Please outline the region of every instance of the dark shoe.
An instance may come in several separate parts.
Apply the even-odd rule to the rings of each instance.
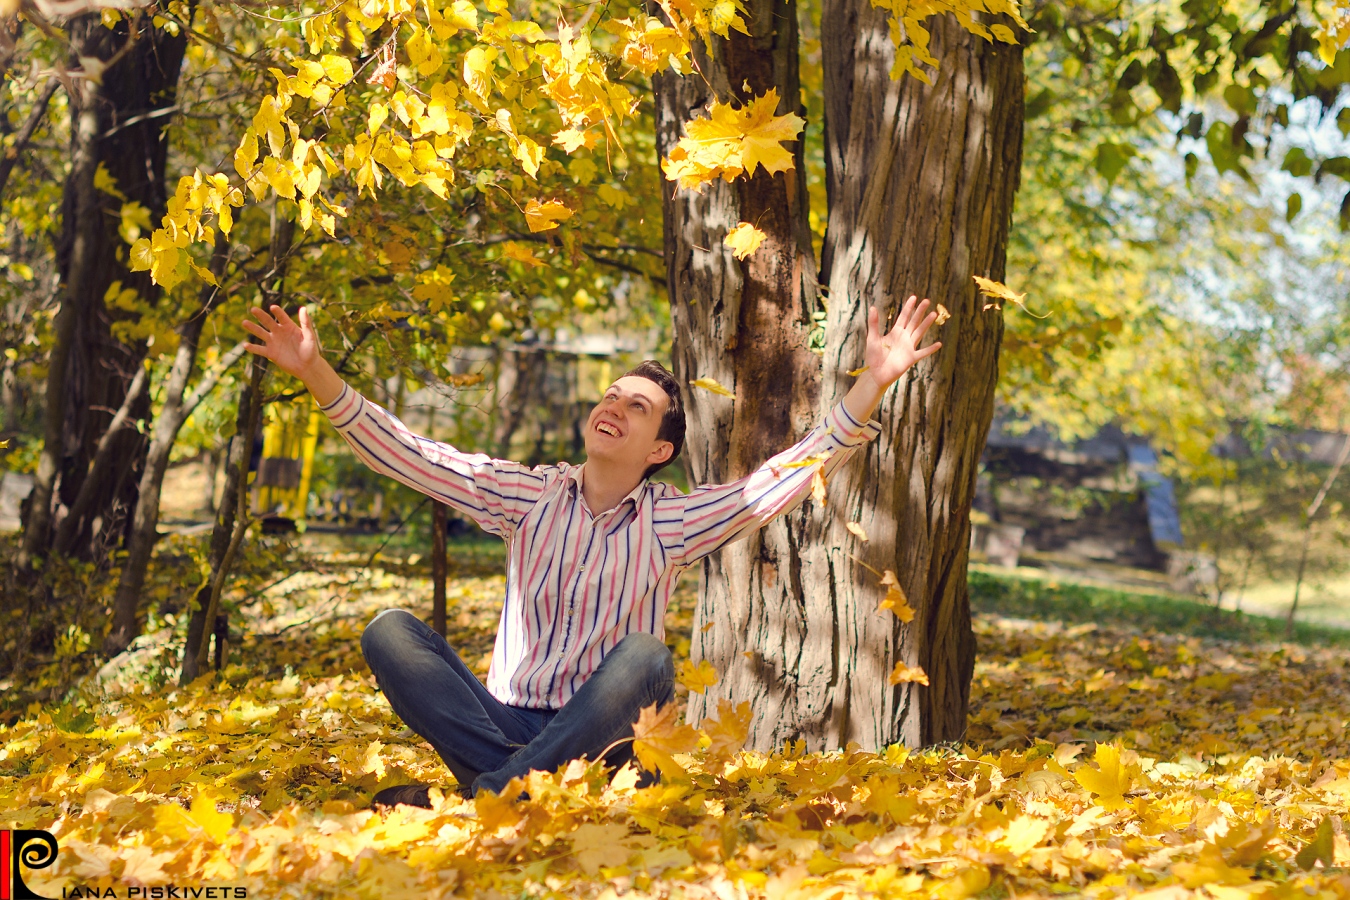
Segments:
[[[397,805],[406,805],[428,809],[433,808],[429,796],[429,786],[421,784],[408,784],[384,789],[375,794],[371,803],[372,808],[391,808]]]

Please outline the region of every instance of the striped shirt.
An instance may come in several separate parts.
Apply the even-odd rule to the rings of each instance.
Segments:
[[[814,472],[822,466],[826,475],[881,429],[876,421],[860,425],[840,403],[801,441],[773,457],[749,475],[728,484],[701,486],[687,494],[668,484],[643,480],[615,507],[597,515],[589,511],[581,489],[586,467],[562,463],[533,467],[471,453],[414,434],[392,414],[347,387],[324,411],[364,464],[450,506],[507,543],[506,594],[487,681],[489,691],[507,705],[539,709],[559,709],[597,669],[605,656],[629,633],[644,632],[664,637],[663,617],[681,572],[714,551],[759,529],[775,517],[798,506],[810,492]]]

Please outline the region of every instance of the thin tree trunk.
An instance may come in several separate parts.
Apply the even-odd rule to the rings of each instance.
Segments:
[[[1347,435],[1333,467],[1307,511],[1302,545],[1293,598],[1286,617],[1286,639],[1292,640],[1295,633],[1295,619],[1300,601],[1300,595],[1310,548],[1314,519],[1347,460],[1350,456],[1350,435]]]
[[[123,651],[139,633],[138,608],[149,564],[158,535],[157,529],[163,480],[177,435],[196,404],[213,388],[221,370],[204,377],[203,382],[185,404],[188,384],[195,369],[200,335],[219,293],[218,287],[203,284],[198,308],[187,322],[179,327],[180,340],[164,387],[162,407],[155,424],[138,490],[138,497],[127,545],[127,557],[123,564],[113,605],[113,628],[105,640],[105,651],[113,654]],[[223,279],[229,255],[229,242],[221,235],[217,240],[210,268],[218,283]],[[235,360],[242,352],[242,345],[231,354]],[[227,356],[226,363],[234,361]]]
[[[443,503],[432,500],[433,516],[432,575],[433,585],[433,629],[444,638],[446,634],[446,613],[447,549],[446,545],[447,517],[447,506]]]
[[[188,684],[202,673],[197,667],[197,651],[203,643],[212,639],[207,626],[207,608],[211,602],[211,592],[235,531],[235,519],[242,515],[247,518],[249,508],[239,509],[240,494],[247,498],[248,460],[252,452],[252,435],[248,426],[252,420],[252,409],[262,381],[262,371],[255,359],[248,378],[239,389],[239,411],[235,418],[235,431],[225,450],[225,485],[220,494],[220,505],[216,507],[216,524],[211,533],[211,543],[206,554],[212,573],[194,596],[188,626],[188,638],[182,651],[182,671],[177,683]],[[240,482],[244,482],[244,490],[240,491]]]
[[[267,366],[265,358],[255,356],[250,367],[250,375],[240,392],[235,434],[229,445],[225,486],[216,516],[209,553],[211,572],[206,584],[198,590],[192,605],[180,675],[180,684],[187,685],[205,670],[211,633],[218,627],[216,620],[220,612],[219,602],[224,583],[249,523],[248,498],[248,467],[264,404],[261,389]],[[284,279],[294,236],[295,223],[280,217],[274,205],[272,212],[272,229],[270,245],[271,269],[260,279],[267,304],[284,302]]]

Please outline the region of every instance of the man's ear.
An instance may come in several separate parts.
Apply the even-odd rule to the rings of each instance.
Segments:
[[[660,441],[656,448],[652,450],[647,459],[647,464],[663,464],[669,461],[672,457],[674,448],[672,443],[668,441]]]

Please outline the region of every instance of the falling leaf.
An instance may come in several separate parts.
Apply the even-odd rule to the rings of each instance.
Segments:
[[[893,685],[904,683],[915,683],[925,686],[929,686],[929,680],[925,671],[920,667],[911,667],[902,661],[898,661],[888,677],[888,682]]]
[[[734,399],[736,395],[713,378],[704,376],[689,382],[691,386],[697,387],[718,395]]]
[[[742,222],[724,237],[724,245],[732,249],[735,258],[743,260],[755,252],[766,238],[766,234],[747,222]]]
[[[869,538],[866,531],[859,523],[853,522],[846,523],[846,529],[851,533],[857,537],[863,542],[868,542]]]
[[[719,177],[728,182],[743,173],[751,176],[760,165],[771,174],[793,168],[792,153],[781,144],[797,140],[805,121],[793,113],[780,116],[774,114],[780,100],[776,90],[772,89],[740,109],[727,103],[715,102],[710,106],[708,118],[694,119],[685,123],[685,135],[661,165],[667,178],[678,182],[681,188],[698,190]]]
[[[823,507],[827,502],[827,485],[822,466],[814,471],[812,478],[811,489],[812,499],[819,505]]]
[[[879,605],[878,610],[890,610],[903,622],[907,623],[912,621],[916,614],[914,609],[909,605],[907,597],[897,578],[896,574],[891,570],[886,570],[880,580],[881,585],[887,588],[886,596]]]
[[[690,660],[684,660],[676,671],[676,680],[687,687],[691,692],[702,694],[706,688],[716,684],[719,679],[716,670],[705,658],[696,665]]]
[[[939,303],[936,307],[936,317],[933,323],[937,326],[941,326],[952,317],[951,315],[945,306]]]
[[[678,710],[672,702],[658,708],[654,705],[643,708],[634,727],[634,751],[639,760],[648,771],[659,771],[670,777],[680,777],[686,774],[685,768],[673,759],[673,754],[690,752],[698,745],[698,733],[692,726],[678,723]]]
[[[1024,312],[1036,318],[1044,318],[1048,316],[1038,316],[1030,311],[1024,303],[1026,293],[1019,294],[1013,291],[1003,283],[979,276],[972,276],[981,294],[991,299],[992,302],[984,304],[983,310],[996,309],[1002,309],[1003,302],[1010,302],[1022,308]]]
[[[775,464],[775,468],[790,469],[805,468],[822,464],[832,457],[834,451],[824,451],[820,453],[810,455],[798,460],[789,461]]]
[[[550,200],[542,203],[532,198],[527,204],[524,211],[528,228],[533,233],[542,232],[557,228],[559,223],[568,219],[573,215],[573,211],[560,201]]]
[[[1000,306],[1004,302],[1011,302],[1022,306],[1027,294],[1017,294],[1000,282],[977,275],[973,277],[981,294],[995,300],[994,306]]]

